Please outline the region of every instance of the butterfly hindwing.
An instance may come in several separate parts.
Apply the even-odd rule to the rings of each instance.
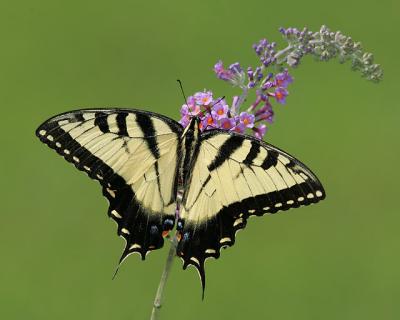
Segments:
[[[192,171],[183,200],[178,228],[180,227],[181,238],[178,247],[178,254],[184,261],[184,268],[189,265],[193,265],[198,269],[204,286],[204,262],[207,257],[219,258],[220,248],[234,245],[236,231],[245,228],[248,216],[256,215],[272,214],[276,212],[317,202],[325,197],[324,189],[315,175],[303,164],[298,160],[277,148],[253,137],[236,133],[219,130],[212,130],[202,133],[199,150],[192,167]]]
[[[176,197],[179,146],[182,127],[176,122],[166,117],[148,112],[130,109],[89,109],[70,112],[53,117],[42,124],[37,130],[36,134],[42,141],[55,150],[78,169],[85,172],[92,178],[99,181],[103,188],[103,194],[109,201],[109,216],[117,222],[119,235],[125,238],[126,246],[121,260],[131,253],[139,252],[143,259],[148,251],[163,247],[163,232],[167,232],[173,228],[175,219]]]

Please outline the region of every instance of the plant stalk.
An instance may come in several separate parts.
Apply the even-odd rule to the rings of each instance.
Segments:
[[[174,258],[176,254],[176,249],[178,241],[176,236],[175,235],[171,241],[171,244],[165,265],[163,271],[159,284],[153,304],[153,307],[150,320],[158,320],[161,306],[162,306],[163,294],[166,283],[172,266]]]

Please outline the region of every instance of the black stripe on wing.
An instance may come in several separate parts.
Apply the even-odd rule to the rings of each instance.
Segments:
[[[157,142],[156,139],[156,134],[154,126],[152,120],[151,122],[151,118],[144,114],[137,114],[136,116],[136,120],[146,138],[146,142],[153,155],[155,159],[159,159],[160,155]]]
[[[254,160],[256,159],[261,149],[261,148],[260,144],[255,142],[256,141],[252,141],[251,146],[251,148],[244,161],[242,163],[248,166],[252,165]]]
[[[100,111],[95,113],[95,119],[94,124],[99,127],[100,131],[103,133],[109,133],[110,131],[110,130],[107,119],[108,118],[108,114],[104,112]]]
[[[240,147],[243,142],[243,139],[239,136],[238,136],[233,135],[228,138],[220,148],[220,149],[217,155],[214,159],[211,164],[208,165],[208,170],[211,171],[215,170],[219,167]]]
[[[127,118],[128,114],[127,112],[119,112],[117,115],[116,119],[118,128],[119,130],[118,135],[125,137],[126,137],[130,136],[128,134],[126,118]]]

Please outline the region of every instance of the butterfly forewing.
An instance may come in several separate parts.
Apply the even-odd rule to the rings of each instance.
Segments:
[[[99,181],[103,188],[103,194],[110,201],[109,214],[118,224],[118,234],[124,237],[127,243],[121,260],[131,253],[138,252],[144,257],[148,251],[160,248],[163,244],[162,231],[169,231],[173,227],[175,218],[178,158],[178,154],[182,127],[174,121],[166,117],[143,111],[128,109],[92,109],[74,111],[59,115],[48,120],[37,129],[37,135],[42,141],[62,155],[67,161],[72,162],[78,169],[87,173],[90,177]]]
[[[183,201],[180,223],[183,227],[181,239],[178,248],[178,254],[184,259],[184,266],[193,265],[199,270],[200,274],[204,279],[204,262],[207,257],[219,257],[221,247],[234,245],[236,231],[245,227],[247,218],[252,215],[261,215],[317,202],[325,197],[324,189],[315,175],[303,164],[293,157],[273,146],[249,136],[219,130],[205,131],[201,136],[200,148],[194,163],[191,175]]]

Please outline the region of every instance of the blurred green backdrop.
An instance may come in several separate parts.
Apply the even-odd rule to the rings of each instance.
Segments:
[[[136,254],[127,260],[115,281],[111,277],[123,247],[123,240],[117,237],[115,225],[106,216],[107,205],[99,186],[64,161],[34,137],[34,129],[49,116],[80,107],[107,106],[130,106],[160,112],[177,119],[182,98],[175,79],[182,78],[187,95],[204,88],[212,89],[217,96],[230,95],[235,91],[213,75],[212,66],[220,58],[229,63],[240,60],[244,66],[257,63],[250,45],[264,37],[280,40],[279,26],[306,26],[317,30],[322,23],[350,35],[372,51],[385,70],[385,80],[377,86],[364,80],[347,67],[334,62],[323,64],[307,59],[293,73],[296,79],[286,106],[279,107],[277,120],[265,139],[296,156],[312,168],[324,184],[328,198],[318,205],[294,210],[283,214],[251,219],[245,231],[240,232],[235,246],[222,252],[221,259],[208,261],[206,300],[201,302],[199,279],[194,269],[182,272],[180,260],[176,259],[167,288],[161,319],[341,319],[400,319],[399,205],[399,111],[396,93],[399,84],[398,29],[400,6],[398,1],[386,0],[368,4],[353,0],[339,0],[332,2],[287,0],[283,2],[210,0],[204,1],[75,1],[4,1],[0,2],[1,64],[0,81],[1,121],[1,174],[2,220],[0,226],[0,319],[147,319],[167,252],[166,248],[153,253],[142,263]]]

